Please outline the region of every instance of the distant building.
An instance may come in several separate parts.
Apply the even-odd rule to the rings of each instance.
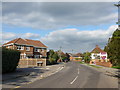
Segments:
[[[91,55],[91,59],[90,64],[94,64],[107,67],[112,67],[112,65],[109,59],[107,59],[107,52],[106,52],[101,49],[100,48],[97,44],[96,47],[92,50]]]
[[[91,55],[91,59],[90,64],[96,64],[96,62],[107,62],[108,61],[107,56],[107,52],[103,51],[97,44],[96,47],[92,50]]]
[[[100,48],[97,44],[96,47],[92,50],[91,55],[91,59],[103,59],[103,60],[107,59],[107,52],[106,52],[101,49]]]
[[[82,54],[80,53],[76,53],[78,54],[70,54],[70,60],[82,60]]]

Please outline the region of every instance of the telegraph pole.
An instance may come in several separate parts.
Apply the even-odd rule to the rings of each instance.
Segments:
[[[72,50],[72,61],[73,59],[73,48]]]
[[[118,23],[117,21],[118,26],[118,30],[120,30],[120,2],[119,0],[118,4],[114,4],[117,8],[118,6]]]
[[[61,55],[61,51],[62,47],[60,45],[60,60],[62,60]]]

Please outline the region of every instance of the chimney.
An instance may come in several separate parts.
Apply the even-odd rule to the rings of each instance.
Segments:
[[[96,44],[96,48],[99,48],[98,44],[97,46]]]

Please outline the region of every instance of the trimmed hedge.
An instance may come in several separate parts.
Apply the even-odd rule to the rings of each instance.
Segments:
[[[4,48],[2,48],[2,73],[6,73],[15,71],[17,66],[18,66],[18,64],[20,57],[20,52],[16,50]]]

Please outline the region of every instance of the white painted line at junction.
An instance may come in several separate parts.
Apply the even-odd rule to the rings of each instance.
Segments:
[[[76,80],[78,77],[77,75],[74,80],[71,82],[69,83],[72,84],[76,81]]]

